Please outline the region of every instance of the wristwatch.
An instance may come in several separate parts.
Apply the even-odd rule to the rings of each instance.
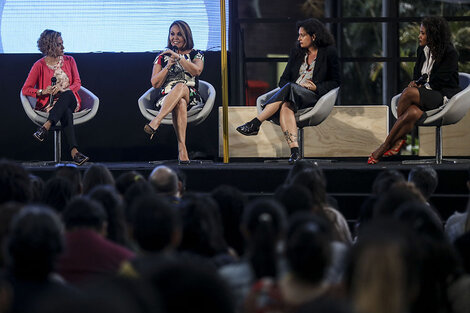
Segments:
[[[43,90],[44,89],[39,89],[38,92],[39,96],[42,96]]]

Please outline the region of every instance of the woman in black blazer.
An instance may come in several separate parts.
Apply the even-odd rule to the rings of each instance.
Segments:
[[[256,135],[262,122],[273,117],[279,118],[280,125],[291,151],[289,163],[293,164],[300,159],[299,146],[297,138],[297,126],[294,113],[298,110],[314,106],[320,97],[340,85],[339,62],[337,52],[334,46],[334,40],[332,35],[319,20],[312,18],[297,23],[298,34],[298,42],[289,57],[287,65],[279,81],[280,90],[263,105],[263,110],[257,117],[241,126],[237,127],[237,131],[246,136]]]
[[[458,55],[450,40],[451,36],[449,27],[446,20],[441,17],[428,17],[423,19],[420,27],[419,44],[417,51],[417,59],[414,69],[413,79],[404,90],[399,99],[397,107],[398,118],[391,130],[384,143],[371,154],[368,160],[368,164],[377,164],[381,158],[398,154],[406,141],[406,135],[413,129],[414,125],[422,123],[427,117],[426,111],[435,109],[443,105],[453,96],[460,91],[458,76]]]

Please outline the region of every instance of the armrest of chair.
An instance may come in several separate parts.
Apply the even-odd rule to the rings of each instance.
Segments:
[[[397,107],[399,98],[401,95],[401,93],[396,95],[391,99],[391,103],[390,108],[394,117],[397,118],[398,116],[397,111]]]
[[[274,94],[280,90],[280,88],[278,87],[264,94],[260,95],[257,99],[256,104],[258,112],[258,114],[262,112],[262,105],[266,103]]]

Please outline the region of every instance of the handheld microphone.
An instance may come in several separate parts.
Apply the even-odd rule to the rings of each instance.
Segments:
[[[176,46],[172,46],[171,49],[173,52],[177,53],[178,51],[178,47]]]
[[[51,79],[51,86],[55,86],[57,81],[57,78],[53,76]],[[55,96],[51,94],[49,100],[49,105],[52,106],[54,97]]]
[[[426,73],[425,73],[415,81],[416,85],[420,86],[421,85],[425,84],[426,83],[428,78],[428,74]]]

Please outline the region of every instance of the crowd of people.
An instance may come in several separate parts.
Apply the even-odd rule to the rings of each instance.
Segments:
[[[185,173],[163,165],[157,166],[147,178],[137,171],[124,172],[115,177],[104,165],[94,164],[82,172],[72,164],[59,164],[48,181],[30,173],[18,163],[2,160],[0,164],[0,238],[3,248],[0,254],[0,312],[134,312],[138,313],[161,312],[343,312],[370,313],[437,312],[461,313],[470,311],[470,220],[468,212],[456,212],[445,224],[429,200],[439,181],[433,167],[416,167],[406,177],[399,171],[384,170],[377,176],[355,222],[347,222],[334,198],[326,193],[327,181],[321,169],[313,163],[303,160],[296,162],[274,194],[250,199],[235,187],[223,184],[205,195],[187,190]]]

